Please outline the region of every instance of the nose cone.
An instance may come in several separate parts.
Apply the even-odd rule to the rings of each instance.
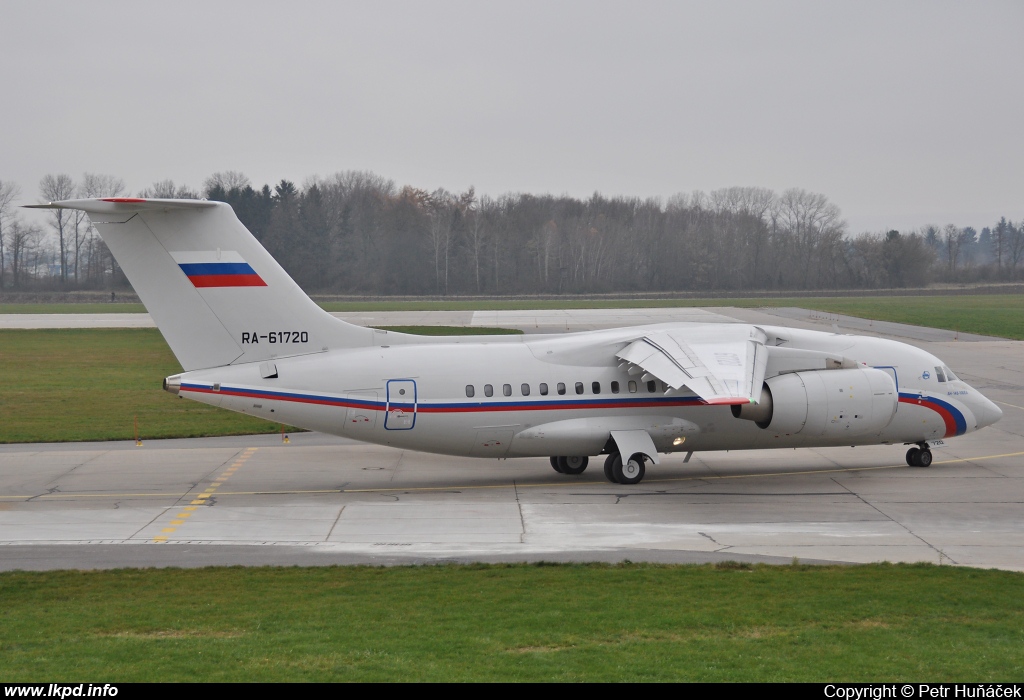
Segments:
[[[971,407],[976,417],[978,429],[994,424],[1001,419],[1003,414],[1000,408],[990,400],[977,393],[976,398]]]

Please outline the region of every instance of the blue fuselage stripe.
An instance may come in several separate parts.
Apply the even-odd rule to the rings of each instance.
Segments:
[[[461,402],[418,402],[417,410],[425,412],[463,412],[504,410],[587,409],[625,407],[629,408],[650,407],[701,406],[706,405],[699,397],[679,397],[639,396],[635,398],[580,399],[572,398],[525,401]],[[250,389],[240,387],[224,386],[214,392],[210,385],[183,383],[181,389],[204,393],[218,393],[234,396],[334,405],[345,407],[362,407],[379,410],[385,409],[387,402],[311,394]]]

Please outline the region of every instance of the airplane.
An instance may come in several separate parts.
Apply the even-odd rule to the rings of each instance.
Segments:
[[[660,464],[662,454],[723,450],[870,445],[911,445],[905,457],[909,466],[930,467],[933,448],[947,439],[991,425],[1001,418],[1001,410],[929,352],[889,339],[752,324],[663,323],[615,329],[544,335],[426,337],[356,326],[333,317],[314,303],[242,224],[229,204],[211,201],[115,197],[52,202],[31,207],[76,209],[87,213],[154,320],[184,370],[163,380],[163,389],[184,398],[302,428],[393,447],[456,456],[492,458],[549,457],[552,468],[566,476],[583,473],[591,457],[603,456],[607,480],[628,486],[642,481],[648,463]]]

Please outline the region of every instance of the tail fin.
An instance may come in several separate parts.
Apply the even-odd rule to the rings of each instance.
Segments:
[[[323,351],[328,349],[366,346],[372,342],[373,330],[348,324],[326,313],[309,298],[235,216],[229,204],[199,200],[177,200],[111,198],[52,202],[34,208],[70,208],[87,212],[185,371]]]

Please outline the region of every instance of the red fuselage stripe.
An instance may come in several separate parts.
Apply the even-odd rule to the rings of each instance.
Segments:
[[[906,404],[918,406],[926,408],[936,412],[942,417],[945,428],[945,433],[944,437],[951,437],[957,435],[957,428],[955,419],[949,411],[942,407],[933,403],[912,398],[900,397],[898,402]]]

